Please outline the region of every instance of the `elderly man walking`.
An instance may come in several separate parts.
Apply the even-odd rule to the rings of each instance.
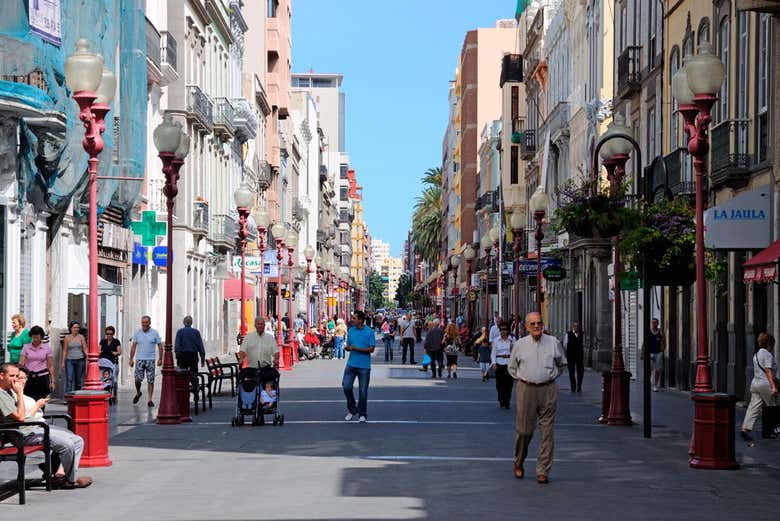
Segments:
[[[197,375],[198,371],[198,356],[200,360],[201,367],[205,365],[206,354],[201,335],[198,329],[192,327],[193,321],[192,316],[185,316],[183,320],[183,327],[177,331],[175,339],[175,348],[174,348],[177,365],[180,368],[188,369],[193,375]]]
[[[516,438],[514,452],[514,477],[520,480],[524,474],[523,464],[527,456],[528,448],[538,421],[541,433],[540,447],[536,467],[537,483],[548,484],[552,463],[554,439],[554,422],[557,404],[557,388],[555,381],[562,373],[566,363],[565,354],[556,338],[543,333],[544,326],[541,314],[534,312],[526,316],[526,328],[530,333],[516,342],[512,350],[508,370],[510,374],[516,381],[517,410],[516,423]]]

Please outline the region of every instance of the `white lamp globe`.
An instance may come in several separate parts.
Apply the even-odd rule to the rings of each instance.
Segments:
[[[253,202],[253,195],[251,191],[245,181],[242,181],[237,190],[235,191],[234,196],[235,203],[238,208],[250,208]]]
[[[549,199],[547,195],[541,186],[539,186],[534,193],[531,198],[530,203],[531,210],[535,213],[546,213],[547,209],[549,205]]]
[[[102,78],[104,61],[102,56],[90,51],[90,44],[88,40],[81,38],[76,43],[76,49],[74,53],[69,56],[64,65],[64,70],[66,83],[70,90],[75,93],[84,91],[95,92],[98,88]]]
[[[314,259],[315,255],[315,251],[311,245],[307,245],[304,249],[304,256],[306,260],[311,262]]]
[[[272,225],[271,230],[274,239],[284,242],[286,229],[284,225],[280,222],[277,222]]]
[[[188,155],[189,151],[190,141],[190,137],[182,130],[181,132],[179,144],[174,153],[175,159],[183,160]]]
[[[463,253],[464,258],[468,261],[470,261],[474,259],[475,255],[475,251],[473,247],[469,244],[465,249]]]
[[[683,106],[688,105],[692,105],[694,101],[694,94],[689,86],[689,83],[687,73],[687,62],[686,65],[677,71],[672,79],[672,92],[673,96],[677,101],[678,105]]]
[[[483,249],[487,250],[491,248],[492,248],[493,241],[491,241],[489,234],[485,234],[481,237],[480,242],[480,244]]]
[[[713,95],[717,94],[720,90],[724,81],[725,75],[724,63],[714,54],[711,44],[708,42],[704,42],[699,45],[697,54],[688,58],[686,66],[688,84],[691,91],[694,95],[701,94],[709,94]]]
[[[171,114],[165,114],[162,121],[155,129],[153,135],[154,144],[159,153],[174,153],[179,146],[182,134],[180,122],[173,122]]]
[[[270,217],[267,211],[263,208],[257,208],[253,214],[253,216],[256,226],[260,229],[266,230],[268,228],[270,221]]]
[[[110,69],[103,67],[100,84],[96,92],[97,97],[95,101],[96,104],[102,104],[109,105],[114,98],[116,90],[116,77]]]

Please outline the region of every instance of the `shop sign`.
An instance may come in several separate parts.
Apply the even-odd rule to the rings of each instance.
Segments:
[[[566,277],[566,270],[561,266],[555,266],[551,265],[543,269],[542,273],[545,279],[551,282],[556,282],[562,280]]]
[[[61,45],[61,21],[60,0],[29,0],[29,23],[31,32],[46,41],[58,47]]]
[[[152,260],[154,264],[159,267],[167,267],[168,263],[168,251],[167,246],[156,246],[152,251]]]
[[[705,246],[709,248],[730,250],[739,249],[759,249],[766,248],[770,241],[770,191],[768,186],[743,193],[705,211],[704,216]]]

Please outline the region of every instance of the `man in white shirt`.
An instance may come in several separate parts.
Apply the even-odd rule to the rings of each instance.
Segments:
[[[492,345],[494,341],[500,337],[500,332],[499,323],[501,322],[499,313],[495,311],[494,316],[493,323],[490,329],[489,334],[489,339]]]
[[[416,320],[407,312],[405,316],[400,319],[398,323],[400,332],[400,344],[402,348],[402,364],[406,364],[407,352],[407,347],[409,351],[409,359],[411,365],[416,365],[414,354],[415,336],[415,330]]]
[[[516,381],[517,410],[516,423],[516,439],[514,453],[514,477],[520,479],[524,476],[523,464],[527,456],[528,448],[538,421],[541,433],[541,438],[536,468],[537,482],[546,485],[552,464],[554,433],[554,421],[557,405],[557,388],[555,381],[562,373],[566,363],[565,354],[559,342],[555,337],[544,334],[544,326],[541,314],[534,312],[526,316],[526,325],[529,335],[518,340],[513,347],[508,368],[510,374]]]

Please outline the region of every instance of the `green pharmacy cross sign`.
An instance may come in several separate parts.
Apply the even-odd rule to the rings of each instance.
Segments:
[[[132,221],[131,226],[134,234],[142,236],[142,246],[156,246],[156,237],[165,235],[167,231],[167,226],[165,222],[158,222],[156,219],[156,211],[142,211],[142,217],[141,221]]]

